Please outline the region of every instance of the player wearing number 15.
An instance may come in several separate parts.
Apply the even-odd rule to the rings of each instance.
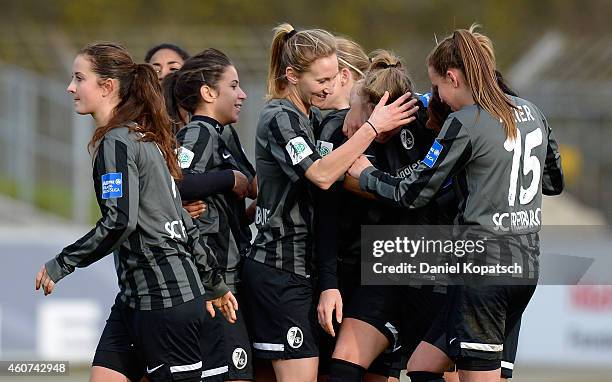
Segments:
[[[410,177],[399,180],[374,168],[363,156],[348,170],[352,176],[359,177],[361,188],[403,207],[416,208],[426,205],[450,176],[454,178],[453,184],[460,200],[458,213],[455,224],[474,227],[491,235],[484,258],[473,259],[490,264],[519,263],[524,271],[518,277],[523,285],[493,285],[484,279],[485,285],[464,284],[449,287],[449,309],[446,321],[441,325],[446,331],[446,355],[455,360],[462,381],[498,381],[505,326],[520,318],[534,291],[538,275],[539,240],[537,235],[541,224],[541,194],[556,195],[563,190],[563,178],[557,144],[545,118],[537,107],[529,101],[504,94],[496,81],[494,55],[484,49],[472,27],[468,30],[457,30],[434,48],[427,61],[429,78],[442,99],[452,110],[426,157]],[[444,370],[416,370],[427,372]]]

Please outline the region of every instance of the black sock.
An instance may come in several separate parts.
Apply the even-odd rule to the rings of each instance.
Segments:
[[[344,360],[332,358],[330,363],[329,374],[328,382],[361,382],[364,375],[365,375],[366,369],[358,365]]]
[[[444,382],[443,373],[436,373],[421,371],[413,371],[406,374],[410,377],[410,382]]]

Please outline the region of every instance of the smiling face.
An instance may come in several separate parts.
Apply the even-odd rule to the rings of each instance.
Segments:
[[[456,69],[448,69],[444,77],[437,73],[437,71],[432,66],[428,66],[428,74],[433,88],[436,86],[440,99],[454,111],[460,110],[462,106],[460,89],[458,80],[463,78],[460,71]]]
[[[337,56],[333,54],[329,56],[317,59],[311,65],[308,71],[301,74],[297,79],[295,84],[301,99],[305,106],[310,106],[323,107],[328,96],[334,93],[335,83],[339,73]]]
[[[184,61],[180,55],[171,49],[159,49],[151,58],[150,63],[154,68],[157,74],[160,81],[162,81],[167,75],[180,69],[183,65]]]
[[[67,88],[67,92],[73,95],[75,110],[78,114],[90,114],[94,115],[100,108],[104,100],[103,94],[104,90],[100,84],[99,77],[92,71],[90,59],[89,61],[85,55],[78,55],[75,59],[73,65],[71,82]]]
[[[239,116],[243,102],[247,97],[246,93],[240,88],[238,74],[234,66],[228,66],[221,76],[217,84],[216,89],[217,97],[214,102],[214,113],[218,122],[223,125],[238,122]]]

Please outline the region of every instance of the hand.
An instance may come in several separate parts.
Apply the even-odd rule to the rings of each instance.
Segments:
[[[350,108],[345,118],[342,129],[345,136],[349,138],[364,124],[372,111],[371,107],[368,103],[364,102],[362,98],[359,94],[359,90],[360,90],[364,81],[358,81],[352,88],[350,98]]]
[[[249,224],[254,222],[255,220],[256,212],[256,208],[257,200],[253,200],[253,201],[247,208],[245,212],[246,218]]]
[[[44,265],[43,265],[38,273],[36,277],[35,284],[35,290],[39,290],[42,286],[45,296],[51,294],[54,288],[55,284],[48,274]]]
[[[371,162],[368,160],[366,156],[362,155],[361,155],[351,166],[348,170],[349,175],[355,178],[359,179],[360,176],[363,171],[364,170],[369,167],[372,166]]]
[[[183,201],[182,203],[183,207],[190,215],[193,219],[197,219],[206,211],[207,207],[206,203],[200,200],[196,200],[198,201]]]
[[[243,199],[247,196],[248,190],[249,185],[247,177],[241,172],[233,169],[234,177],[234,186],[232,191],[239,199]]]
[[[254,176],[253,179],[249,185],[247,190],[247,194],[246,196],[253,200],[257,198],[258,191],[257,180],[257,176]]]
[[[343,304],[341,295],[338,289],[330,289],[322,291],[321,293],[317,310],[319,323],[324,330],[333,337],[335,337],[335,333],[332,320],[334,309],[336,313],[336,320],[338,323],[342,323],[343,308]]]
[[[389,105],[385,105],[389,97],[389,93],[386,91],[374,109],[368,120],[374,127],[378,133],[383,133],[412,122],[417,118],[413,116],[418,110],[418,106],[415,106],[418,100],[414,99],[407,101],[411,96],[409,92],[403,95]]]
[[[354,134],[365,122],[368,118],[368,114],[363,110],[363,104],[358,102],[355,106],[352,105],[347,114],[344,120],[342,130],[345,136],[351,138]]]
[[[215,311],[213,306],[219,309],[227,321],[231,323],[235,323],[237,318],[236,315],[236,310],[238,310],[238,305],[237,301],[235,297],[231,292],[227,292],[226,294],[216,299],[206,302],[206,308],[209,313],[211,317],[215,317]]]

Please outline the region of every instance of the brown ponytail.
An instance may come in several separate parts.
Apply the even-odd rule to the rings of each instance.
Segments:
[[[413,92],[413,83],[404,68],[400,58],[391,52],[384,50],[376,50],[371,53],[371,63],[366,73],[363,85],[361,89],[361,94],[365,101],[375,104],[378,103],[387,90],[389,93],[388,103],[392,102],[407,92]]]
[[[159,81],[154,69],[148,64],[136,64],[125,48],[117,44],[111,43],[99,43],[86,46],[78,53],[90,61],[94,73],[101,79],[117,79],[119,84],[119,103],[115,108],[107,125],[96,128],[89,144],[90,149],[96,147],[107,132],[114,128],[125,126],[130,122],[135,122],[137,126],[131,125],[127,126],[132,130],[137,131],[143,134],[142,141],[154,141],[159,147],[165,159],[171,175],[176,179],[180,179],[181,173],[175,153],[176,142],[171,129],[171,121],[166,111]]]
[[[470,88],[474,101],[485,110],[502,121],[507,137],[512,139],[516,137],[516,125],[513,115],[513,111],[516,107],[499,86],[495,71],[495,59],[492,45],[487,37],[475,32],[477,25],[472,25],[469,30],[459,29],[439,43],[430,54],[426,62],[443,78],[449,68],[454,68],[462,71]]]

